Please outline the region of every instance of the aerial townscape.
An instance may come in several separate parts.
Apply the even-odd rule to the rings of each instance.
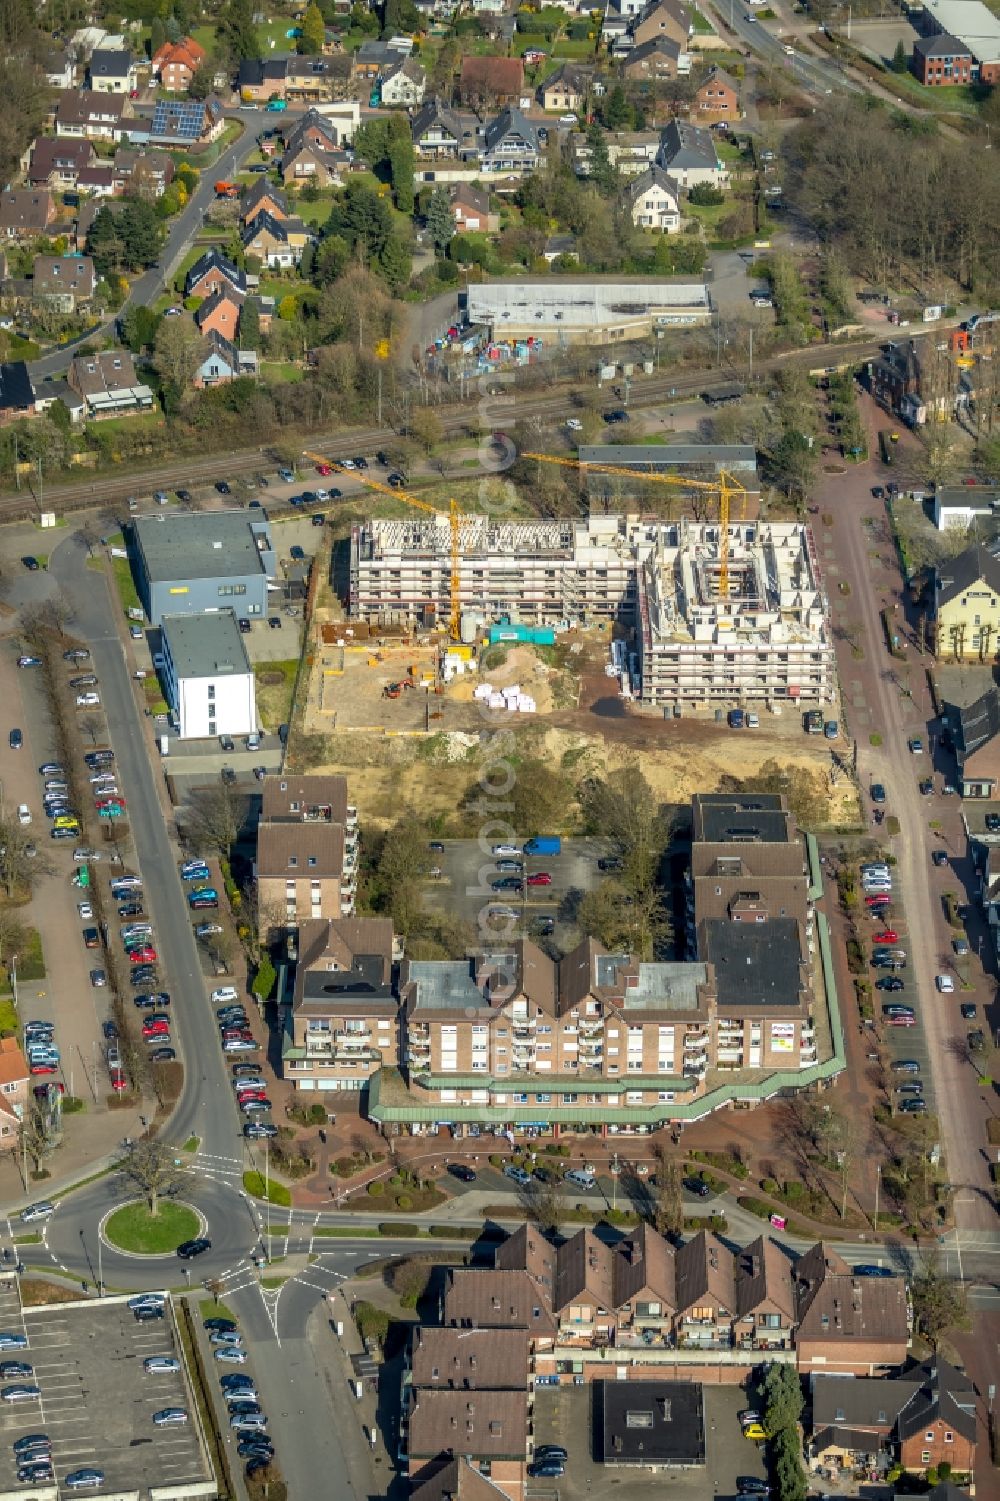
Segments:
[[[257,0],[0,0],[0,692],[8,705],[0,740],[0,1501],[213,1501],[1000,1501],[1000,0]]]

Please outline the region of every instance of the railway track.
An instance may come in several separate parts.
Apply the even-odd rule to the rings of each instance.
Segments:
[[[0,523],[35,518],[44,510],[64,513],[99,509],[125,502],[129,496],[159,489],[175,490],[243,477],[275,464],[267,444],[137,471],[122,477],[100,477],[86,483],[51,486],[40,497],[30,483],[20,490],[0,493]],[[580,404],[573,391],[564,388],[549,395],[538,393],[486,396],[438,409],[446,436],[479,429],[486,433],[526,418],[573,416]],[[630,406],[637,409],[731,385],[736,371],[712,369],[689,373],[651,375],[630,387]],[[881,342],[869,341],[795,352],[762,362],[757,371],[759,377],[788,366],[819,369],[836,360],[857,363],[877,353]],[[392,427],[367,427],[310,435],[302,441],[329,453],[335,460],[390,445],[399,434]]]

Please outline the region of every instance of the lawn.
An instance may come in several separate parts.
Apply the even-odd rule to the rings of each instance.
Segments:
[[[290,720],[295,682],[298,669],[298,660],[254,663],[258,714],[264,724],[274,728]]]
[[[19,1020],[17,1011],[11,998],[0,1000],[0,1035],[16,1034],[19,1026]]]
[[[302,367],[292,361],[263,361],[260,367],[260,374],[262,379],[269,384],[288,384],[302,382],[305,373]]]
[[[237,1321],[234,1313],[225,1303],[210,1299],[199,1304],[203,1319],[216,1318],[225,1318],[231,1320],[235,1325]]]
[[[135,587],[129,559],[116,557],[111,559],[112,570],[124,613],[133,608],[141,608],[141,602]]]
[[[894,91],[932,113],[955,112],[974,117],[979,116],[981,103],[974,88],[967,85],[948,85],[929,87],[923,85],[909,73],[899,74],[889,72],[885,75],[884,84],[890,91]]]
[[[162,1255],[174,1252],[179,1244],[198,1235],[201,1224],[197,1215],[189,1206],[168,1200],[160,1202],[156,1216],[151,1215],[147,1203],[143,1200],[126,1204],[114,1212],[105,1223],[104,1232],[107,1240],[121,1250],[140,1255]]]
[[[306,223],[318,226],[324,225],[329,217],[332,206],[333,198],[332,193],[321,193],[314,201],[310,201],[301,195],[290,196],[290,205],[302,220]]]
[[[715,28],[707,18],[696,7],[691,10],[691,17],[693,29],[696,34],[714,34]]]
[[[265,1183],[264,1175],[260,1172],[248,1171],[243,1174],[243,1187],[252,1198],[260,1199],[281,1207],[291,1207],[291,1193],[288,1187],[271,1178]]]
[[[17,970],[18,980],[33,981],[43,979],[46,974],[40,936],[36,928],[31,927],[27,929],[28,940],[25,952],[18,955]]]

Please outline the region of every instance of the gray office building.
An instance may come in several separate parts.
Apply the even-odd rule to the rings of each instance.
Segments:
[[[231,609],[237,618],[267,617],[267,579],[275,574],[276,560],[270,533],[270,525],[262,511],[231,510],[153,515],[136,518],[132,526],[131,554],[137,589],[151,623],[159,626],[165,615],[191,615]]]

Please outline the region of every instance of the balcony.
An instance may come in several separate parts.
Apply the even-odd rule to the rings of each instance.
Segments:
[[[590,1037],[603,1033],[603,1020],[599,1018],[589,1018],[587,1019],[581,1019],[578,1024],[579,1032],[581,1037]]]
[[[349,829],[356,829],[358,822],[358,810],[356,806],[352,805],[348,805],[346,811],[346,827]]]

